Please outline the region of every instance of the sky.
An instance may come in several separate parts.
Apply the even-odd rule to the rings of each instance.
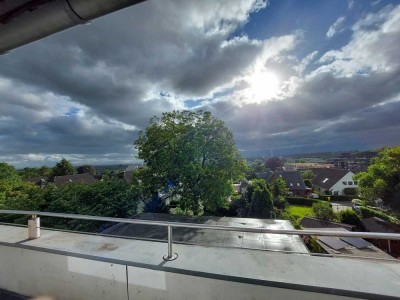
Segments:
[[[123,164],[136,162],[136,151],[133,144],[140,130],[145,130],[150,117],[172,110],[201,109],[210,111],[232,131],[238,148],[244,157],[269,156],[271,152],[278,155],[326,151],[362,150],[400,144],[400,5],[399,1],[327,0],[321,1],[269,0],[236,1],[214,0],[151,0],[92,21],[91,25],[81,25],[19,48],[0,58],[0,160],[19,167],[53,165],[63,157],[75,164]]]

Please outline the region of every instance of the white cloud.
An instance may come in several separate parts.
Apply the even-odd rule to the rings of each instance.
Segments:
[[[333,72],[339,76],[345,76],[364,75],[373,72],[388,72],[397,69],[400,65],[400,51],[397,50],[400,43],[400,5],[394,9],[388,9],[387,7],[375,14],[370,14],[358,22],[353,27],[353,35],[351,41],[340,50],[329,51],[321,57],[320,63],[325,64],[319,68],[316,72]]]
[[[334,24],[330,26],[326,34],[327,38],[330,38],[334,36],[337,32],[341,30],[344,20],[345,22],[345,17],[339,17],[335,22]]]

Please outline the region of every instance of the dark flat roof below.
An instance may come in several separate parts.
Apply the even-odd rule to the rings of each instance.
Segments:
[[[182,243],[222,247],[226,247],[245,248],[267,250],[292,251],[305,253],[309,252],[302,239],[297,236],[270,234],[226,231],[221,231],[206,229],[180,228],[173,228],[173,241]],[[238,218],[209,216],[195,217],[166,214],[146,213],[135,216],[136,219],[149,220],[155,220],[172,222],[193,223],[212,225],[239,226],[278,229],[294,229],[290,222],[286,220],[259,219],[249,218]],[[126,224],[118,224],[103,232],[104,234],[131,237],[149,240],[167,241],[167,231],[165,227],[152,225]]]

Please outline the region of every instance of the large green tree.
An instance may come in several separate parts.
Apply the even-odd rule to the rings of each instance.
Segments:
[[[174,111],[168,113],[164,113],[161,118],[155,117],[150,119],[150,123],[145,131],[139,133],[139,138],[135,142],[138,152],[138,158],[143,159],[146,165],[141,178],[144,186],[148,186],[153,192],[165,187],[167,183],[173,183],[172,193],[180,196],[179,207],[186,212],[190,210],[195,214],[199,214],[202,205],[206,210],[214,211],[220,207],[227,207],[227,198],[232,192],[232,180],[237,180],[241,178],[246,170],[246,165],[235,145],[232,134],[222,121],[212,116],[211,112]]]
[[[21,179],[17,171],[14,166],[8,164],[3,162],[0,162],[0,181],[6,181],[10,182],[21,181]]]
[[[358,181],[359,191],[360,195],[368,201],[372,201],[380,198],[384,200],[384,202],[390,204],[393,208],[400,209],[400,146],[390,148],[384,148],[379,152],[377,157],[373,158],[371,164],[366,172],[362,172],[354,176],[354,180]]]
[[[271,189],[273,200],[274,206],[279,209],[284,209],[286,201],[285,198],[289,191],[288,186],[287,188],[286,183],[282,177],[278,177],[272,184]]]
[[[54,179],[55,176],[58,176],[71,175],[75,173],[75,169],[71,163],[67,160],[63,158],[56,164],[51,173],[51,180]]]
[[[274,208],[272,199],[272,195],[264,179],[257,179],[252,181],[251,185],[249,185],[246,191],[246,196],[250,202],[250,209],[247,217],[260,218],[274,218]]]

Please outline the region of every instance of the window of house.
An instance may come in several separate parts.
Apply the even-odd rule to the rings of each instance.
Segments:
[[[354,181],[354,185],[357,185],[357,181]]]
[[[348,181],[348,185],[353,185],[353,182],[352,181]]]
[[[290,183],[290,186],[293,186],[293,183]]]
[[[338,195],[340,193],[337,191],[333,191],[333,195]]]
[[[342,185],[347,185],[347,182],[345,181],[341,182],[344,184]]]
[[[300,187],[300,183],[297,183],[297,186]]]

